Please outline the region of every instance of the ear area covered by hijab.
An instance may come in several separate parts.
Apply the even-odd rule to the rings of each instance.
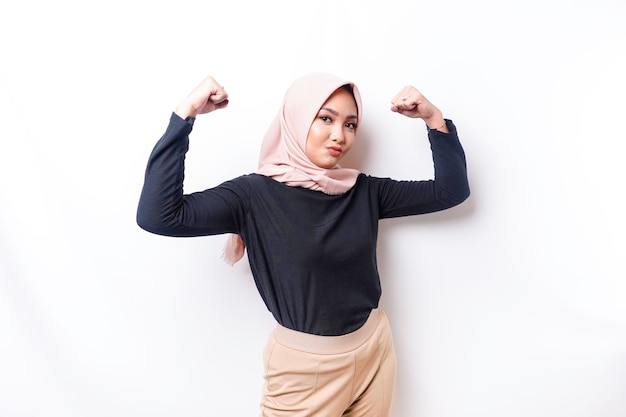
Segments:
[[[305,75],[295,80],[287,90],[279,109],[264,137],[261,148],[257,172],[290,186],[307,188],[334,195],[345,193],[354,186],[360,171],[342,167],[338,165],[330,169],[321,168],[310,161],[306,154],[306,142],[309,129],[320,108],[335,91],[345,85],[351,85],[357,108],[357,123],[361,121],[362,111],[361,97],[358,89],[354,83],[328,73],[318,72]],[[239,235],[232,235],[227,241],[223,256],[226,262],[233,265],[243,257],[245,247]]]
[[[336,166],[331,169],[320,168],[309,160],[306,154],[306,142],[310,126],[322,105],[336,90],[347,84],[352,86],[357,108],[358,123],[362,114],[361,98],[357,87],[349,81],[328,73],[311,73],[296,80],[287,90],[280,108],[265,136],[262,144],[257,172],[289,185],[319,190],[328,194],[341,194],[352,188],[360,171]]]

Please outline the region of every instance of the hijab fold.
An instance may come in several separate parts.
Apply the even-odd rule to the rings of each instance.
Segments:
[[[289,186],[306,188],[334,195],[343,194],[353,187],[360,172],[354,169],[344,168],[338,165],[330,169],[321,168],[310,161],[306,154],[306,142],[309,129],[320,108],[335,91],[345,85],[351,86],[357,109],[357,126],[362,114],[362,106],[360,94],[354,83],[328,73],[312,73],[299,78],[287,89],[280,107],[264,137],[261,148],[257,172]],[[228,237],[224,250],[223,259],[232,266],[244,256],[245,246],[240,236],[235,234]]]

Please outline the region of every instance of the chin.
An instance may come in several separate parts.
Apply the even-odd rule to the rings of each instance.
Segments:
[[[332,169],[336,168],[339,164],[340,161],[338,160],[324,165],[323,164],[322,168],[327,169]]]
[[[337,165],[339,161],[337,160],[329,161],[325,160],[321,161],[310,161],[320,168],[325,169],[331,169],[337,166]]]

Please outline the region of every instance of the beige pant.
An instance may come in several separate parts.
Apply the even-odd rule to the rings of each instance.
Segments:
[[[395,383],[396,359],[388,318],[380,308],[372,311],[367,322],[355,332],[342,336],[317,336],[294,331],[279,325],[272,333],[264,350],[265,378],[261,408],[261,417],[388,417]]]

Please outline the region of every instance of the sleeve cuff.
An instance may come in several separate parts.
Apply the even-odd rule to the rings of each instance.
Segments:
[[[179,115],[174,112],[172,112],[171,118],[171,122],[179,124],[184,124],[188,126],[193,126],[195,121],[195,118],[190,116],[184,119],[182,119]]]
[[[443,119],[445,120],[448,131],[448,133],[442,132],[436,129],[432,129],[427,126],[426,127],[428,134],[429,138],[430,138],[441,135],[447,136],[451,134],[457,135],[456,127],[452,121],[453,120],[447,119]]]

